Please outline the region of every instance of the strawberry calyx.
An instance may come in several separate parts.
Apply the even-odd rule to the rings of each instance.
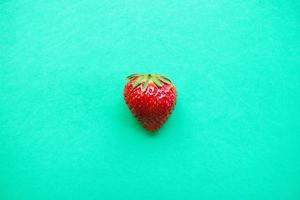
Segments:
[[[165,84],[171,84],[173,83],[169,79],[162,75],[156,74],[133,74],[127,77],[129,80],[133,80],[134,79],[133,85],[133,89],[134,89],[138,86],[142,84],[142,90],[143,92],[146,91],[147,88],[150,83],[154,83],[156,86],[160,88],[161,87]]]

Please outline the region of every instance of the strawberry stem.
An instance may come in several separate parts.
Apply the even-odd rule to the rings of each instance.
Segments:
[[[160,88],[161,87],[165,84],[169,85],[173,83],[169,79],[164,76],[157,74],[133,74],[127,77],[130,80],[134,79],[133,88],[133,89],[142,84],[143,84],[142,89],[142,91],[146,91],[147,87],[148,87],[149,83],[153,83],[158,87]]]

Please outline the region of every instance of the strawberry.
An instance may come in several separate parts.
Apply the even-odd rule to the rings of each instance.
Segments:
[[[153,74],[134,74],[128,77],[129,80],[125,87],[124,92],[124,98],[129,108],[136,118],[140,121],[144,128],[150,131],[157,131],[167,120],[175,107],[177,94],[175,87],[169,79],[161,75]]]

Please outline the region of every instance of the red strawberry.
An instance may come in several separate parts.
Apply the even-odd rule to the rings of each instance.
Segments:
[[[177,94],[175,87],[169,79],[161,75],[153,74],[134,74],[128,77],[129,81],[126,85],[124,91],[124,97],[127,104],[130,109],[137,119],[140,121],[144,128],[150,131],[155,131],[162,127],[162,126],[166,121],[169,117],[175,107]]]

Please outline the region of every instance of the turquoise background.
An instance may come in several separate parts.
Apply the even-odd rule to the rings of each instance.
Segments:
[[[183,1],[145,0],[79,0],[59,1],[1,0],[0,5],[0,200],[7,200],[89,199],[172,200],[192,199],[291,200],[300,200],[300,95],[300,2],[295,0],[218,0],[187,0]],[[167,124],[154,136],[149,135],[133,118],[123,100],[123,88],[126,82],[125,77],[132,73],[150,73],[161,73],[172,79],[178,90],[178,100],[176,109]]]

